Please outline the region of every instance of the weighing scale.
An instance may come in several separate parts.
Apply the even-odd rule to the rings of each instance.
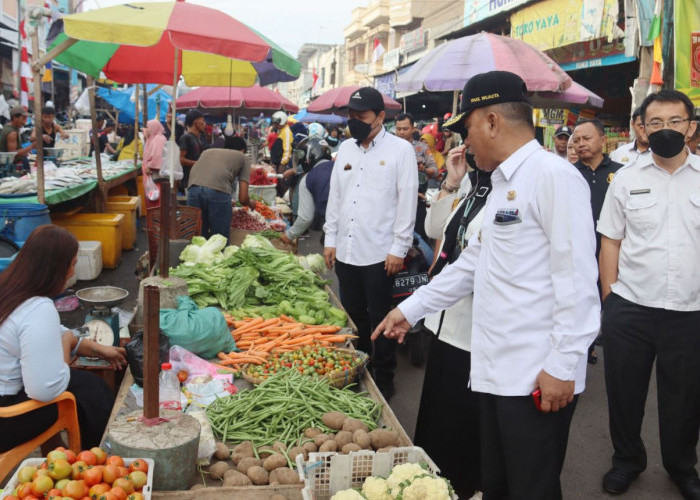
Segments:
[[[111,286],[99,286],[79,290],[76,294],[80,302],[84,305],[90,307],[90,311],[86,316],[84,325],[78,328],[79,336],[87,338],[103,345],[119,346],[119,313],[112,312],[111,308],[120,304],[129,294],[127,290]]]
[[[61,160],[65,149],[57,148],[44,148],[44,161],[52,161],[57,167],[61,167]]]
[[[14,159],[16,154],[15,152],[5,152],[0,154],[0,178],[7,177],[21,177],[23,174],[22,170],[22,166],[14,163]]]

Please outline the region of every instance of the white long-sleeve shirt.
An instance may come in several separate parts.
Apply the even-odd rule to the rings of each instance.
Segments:
[[[521,147],[499,166],[492,176],[493,189],[487,202],[481,231],[473,236],[458,260],[440,273],[430,284],[421,288],[398,306],[411,324],[431,313],[447,308],[473,291],[473,306],[471,383],[473,390],[503,396],[529,396],[541,369],[559,380],[575,380],[575,393],[581,393],[585,387],[586,354],[599,329],[600,308],[596,283],[595,239],[590,203],[590,191],[585,181],[571,164],[544,149],[534,140]],[[514,222],[496,222],[496,214],[518,209]]]
[[[64,360],[62,340],[62,331],[58,313],[52,301],[44,297],[35,297],[25,301],[14,310],[0,326],[0,395],[15,395],[23,388],[29,397],[41,401],[50,401],[66,390],[70,377],[69,367]]]
[[[313,197],[307,186],[305,175],[299,183],[298,188],[299,205],[297,211],[297,218],[292,226],[286,230],[286,236],[291,239],[298,238],[310,228],[313,222],[315,214],[315,206]]]
[[[385,261],[388,254],[404,258],[412,244],[417,202],[418,174],[415,153],[410,143],[390,134],[383,128],[366,149],[358,145],[355,140],[344,141],[339,148],[331,177],[329,198],[326,210],[325,237],[325,247],[336,247],[336,259],[346,264],[361,266],[373,265]]]

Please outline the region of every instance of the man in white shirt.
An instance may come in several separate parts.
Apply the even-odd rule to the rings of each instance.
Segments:
[[[599,328],[599,306],[594,233],[588,185],[574,167],[565,160],[545,151],[535,140],[532,111],[523,79],[509,72],[495,71],[472,77],[464,88],[461,113],[453,119],[463,124],[464,147],[452,149],[447,162],[465,162],[464,153],[468,147],[479,167],[491,172],[492,190],[487,201],[481,230],[472,236],[458,260],[393,310],[372,334],[402,340],[411,325],[429,313],[440,311],[474,291],[473,311],[471,388],[481,394],[482,451],[481,456],[483,498],[536,499],[561,499],[560,474],[566,451],[569,428],[577,396],[585,388],[586,353]]]
[[[693,105],[686,95],[674,90],[663,90],[647,97],[641,105],[642,133],[649,141],[653,153],[618,171],[608,189],[597,228],[601,234],[600,271],[604,312],[602,322],[605,373],[612,443],[614,447],[613,466],[603,479],[603,488],[610,493],[623,493],[647,465],[646,451],[640,435],[650,376],[655,360],[658,390],[659,425],[662,459],[665,468],[686,499],[700,499],[700,482],[695,468],[700,416],[700,190],[700,158],[689,153],[684,141],[696,131],[697,123],[692,121]]]
[[[373,344],[370,338],[372,330],[391,309],[392,276],[402,270],[405,257],[413,242],[418,186],[418,171],[415,152],[411,144],[387,132],[383,125],[385,114],[383,97],[375,88],[365,87],[353,93],[347,106],[349,113],[348,127],[354,139],[342,143],[338,151],[331,176],[330,189],[326,211],[324,258],[329,269],[335,265],[340,287],[342,304],[358,328],[358,349],[371,354],[371,367],[376,383],[387,400],[394,393],[395,342],[382,337]]]
[[[611,160],[623,165],[628,165],[635,162],[639,157],[648,158],[651,154],[649,147],[649,143],[644,133],[644,126],[642,121],[640,108],[639,107],[633,111],[630,127],[634,130],[635,139],[632,143],[624,144],[609,154]]]

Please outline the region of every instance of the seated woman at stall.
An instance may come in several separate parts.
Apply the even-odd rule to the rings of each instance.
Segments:
[[[124,348],[101,345],[88,339],[78,339],[60,323],[59,315],[52,299],[63,291],[68,280],[74,275],[78,250],[78,240],[66,230],[54,225],[43,225],[33,231],[9,267],[0,274],[0,407],[10,406],[32,399],[43,402],[50,401],[67,390],[75,396],[83,450],[98,446],[109,418],[114,401],[113,394],[104,381],[92,373],[68,368],[68,363],[76,355],[97,357],[107,361],[113,369],[121,369],[127,365]],[[55,405],[49,405],[26,414],[10,418],[0,418],[0,452],[5,452],[37,436],[57,420],[57,409]],[[47,442],[44,451],[62,445],[58,436]]]
[[[133,160],[136,146],[136,141],[134,141],[135,135],[133,126],[129,124],[126,128],[122,138],[117,147],[117,150],[114,156],[117,161],[128,160]],[[138,144],[138,154],[139,158],[143,158],[143,140],[139,137]]]

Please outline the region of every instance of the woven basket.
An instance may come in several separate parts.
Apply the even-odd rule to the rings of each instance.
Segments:
[[[318,378],[329,380],[330,385],[337,388],[342,388],[349,384],[356,382],[368,363],[369,359],[369,355],[363,352],[352,349],[336,348],[335,350],[353,355],[355,357],[360,359],[360,364],[347,371],[335,373],[331,375],[325,375]],[[245,380],[254,385],[262,383],[265,379],[252,376],[249,372],[249,365],[245,365],[242,371],[242,375]]]

